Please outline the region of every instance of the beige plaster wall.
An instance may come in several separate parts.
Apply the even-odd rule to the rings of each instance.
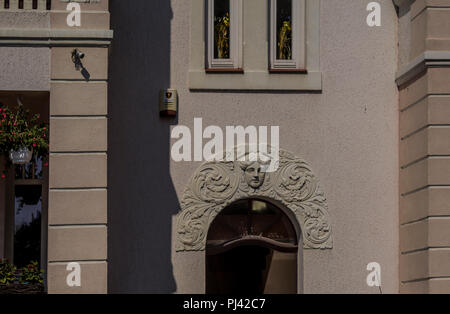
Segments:
[[[108,58],[108,47],[103,46],[91,47],[85,44],[67,47],[52,47],[51,52],[50,115],[49,210],[48,263],[49,293],[107,293],[107,274],[108,270],[107,259],[108,238],[107,215],[107,193],[108,142],[107,137],[108,121],[106,104],[107,100]],[[80,263],[82,275],[80,287],[67,287],[65,265],[74,261]],[[102,5],[96,4],[92,7],[88,7],[102,17],[97,26],[91,25],[87,28],[109,28],[108,0],[102,0]],[[71,57],[73,48],[77,48],[86,54],[82,61],[84,69],[89,75],[75,69]],[[60,17],[53,21],[52,27],[57,29],[65,27]],[[86,14],[84,20],[93,20],[93,15]],[[53,15],[63,16],[64,12],[52,11]]]
[[[327,197],[334,230],[334,249],[327,251],[304,251],[303,277],[305,293],[379,293],[378,289],[366,286],[367,264],[375,261],[381,264],[383,292],[398,292],[398,116],[395,74],[397,67],[397,18],[392,1],[382,0],[382,28],[369,28],[366,23],[366,2],[350,0],[322,0],[320,8],[320,67],[323,77],[323,93],[239,92],[191,92],[188,88],[190,37],[190,0],[156,1],[135,0],[133,7],[119,1],[111,1],[112,24],[115,34],[110,65],[111,77],[109,109],[111,120],[109,126],[109,266],[109,292],[204,292],[204,252],[175,253],[173,240],[175,233],[173,219],[180,209],[179,204],[184,189],[199,163],[175,163],[170,160],[170,130],[175,125],[186,125],[192,129],[194,117],[201,117],[205,126],[250,125],[279,125],[281,147],[307,160],[320,180]],[[158,90],[167,87],[179,89],[179,117],[174,120],[160,119],[158,111]],[[245,37],[245,45],[252,45],[252,38]],[[244,0],[264,4],[265,0]]]
[[[0,90],[27,90],[38,91],[49,90],[50,73],[49,69],[50,55],[50,50],[46,47],[6,47],[2,46],[0,49]],[[1,7],[0,12],[0,31],[2,35],[10,29],[15,29],[18,31],[26,29],[46,29],[50,27],[50,13],[47,11],[31,11],[5,10]]]
[[[0,90],[19,91],[48,91],[50,86],[50,49],[47,47],[0,47]]]
[[[32,10],[34,11],[29,11],[7,10],[3,10],[3,8],[0,8],[0,28],[6,28],[23,29],[30,28],[34,29],[47,28],[50,26],[50,13],[47,11],[40,11]]]
[[[406,26],[400,30],[400,37],[405,39],[409,36],[411,40],[400,41],[400,50],[406,52],[411,62],[409,66],[403,65],[403,80],[400,80],[399,106],[400,110],[400,271],[400,293],[449,293],[450,286],[448,262],[449,258],[449,205],[450,193],[448,188],[450,167],[448,138],[449,134],[449,84],[450,72],[448,68],[450,57],[447,52],[450,40],[450,31],[448,1],[432,0],[418,0],[404,3],[401,23]],[[442,54],[438,57],[430,56],[430,52]],[[418,54],[426,56],[419,59],[414,59]]]

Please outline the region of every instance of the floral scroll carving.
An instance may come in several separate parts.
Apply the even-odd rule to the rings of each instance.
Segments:
[[[181,203],[182,210],[177,217],[177,236],[176,251],[200,251],[205,249],[208,229],[215,217],[226,207],[237,200],[255,197],[270,199],[280,202],[294,213],[302,232],[302,237],[304,248],[309,249],[332,249],[332,231],[326,199],[313,172],[307,163],[301,159],[286,151],[280,150],[279,159],[279,167],[277,171],[261,175],[258,162],[253,163],[236,161],[208,162],[204,164],[198,169],[185,189]]]

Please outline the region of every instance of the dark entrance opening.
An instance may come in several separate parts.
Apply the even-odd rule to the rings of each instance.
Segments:
[[[268,262],[270,264],[271,250],[267,248],[259,246],[240,246],[229,250],[221,254],[209,255],[207,258],[207,266],[208,272],[207,293],[228,294],[226,293],[247,294],[263,294],[267,277]]]
[[[298,247],[296,231],[290,220],[284,212],[272,204],[261,200],[242,200],[232,204],[220,213],[213,222],[208,233],[206,253],[206,294],[244,294],[257,295],[271,293],[297,294],[297,259]]]

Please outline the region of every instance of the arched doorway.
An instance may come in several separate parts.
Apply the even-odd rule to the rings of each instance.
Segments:
[[[213,248],[219,246],[230,250],[231,259],[236,261],[235,265],[242,265],[242,258],[245,253],[233,254],[230,248],[255,245],[254,241],[258,240],[256,246],[270,249],[272,255],[261,252],[249,255],[272,256],[266,279],[263,293],[277,293],[291,285],[271,280],[273,274],[277,269],[276,265],[295,265],[297,270],[282,272],[291,268],[280,266],[278,274],[275,278],[286,278],[295,280],[298,286],[282,293],[303,292],[302,275],[303,270],[302,259],[303,250],[318,249],[332,249],[333,245],[332,228],[325,195],[311,167],[302,159],[287,151],[279,149],[279,159],[274,161],[279,167],[272,172],[262,172],[264,161],[226,161],[226,153],[221,161],[206,162],[197,169],[186,186],[180,202],[181,212],[177,215],[175,252],[201,252],[205,251],[208,265],[205,292],[210,293],[223,293],[214,288],[214,280],[220,282],[220,272],[223,276],[226,272],[220,264],[213,261]],[[282,213],[294,225],[297,242],[285,243],[272,234],[262,237],[256,232],[257,239],[250,233],[243,237],[220,237],[216,239],[212,236],[216,228],[212,223],[217,223],[226,216],[226,209],[236,206],[244,213],[254,206],[239,202],[249,199],[253,201],[261,201],[273,206],[276,212]],[[299,253],[283,252],[280,247],[296,245]],[[212,266],[220,270],[214,274]],[[269,245],[276,244],[277,250]],[[227,259],[223,256],[218,261]],[[192,271],[191,267],[185,271]],[[275,287],[269,291],[268,287]],[[236,289],[230,293],[237,293]],[[210,241],[223,241],[221,243]]]
[[[298,245],[298,235],[294,226],[289,218],[280,208],[269,202],[257,199],[245,199],[234,202],[221,211],[211,224],[208,232],[206,244],[206,294],[249,294],[253,295],[262,294],[293,294],[297,293]]]

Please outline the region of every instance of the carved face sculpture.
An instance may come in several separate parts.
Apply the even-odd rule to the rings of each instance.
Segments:
[[[259,162],[254,162],[243,165],[242,168],[244,171],[245,179],[248,185],[254,189],[259,189],[257,188],[261,187],[264,182],[265,178],[265,172],[262,172],[261,165]]]

